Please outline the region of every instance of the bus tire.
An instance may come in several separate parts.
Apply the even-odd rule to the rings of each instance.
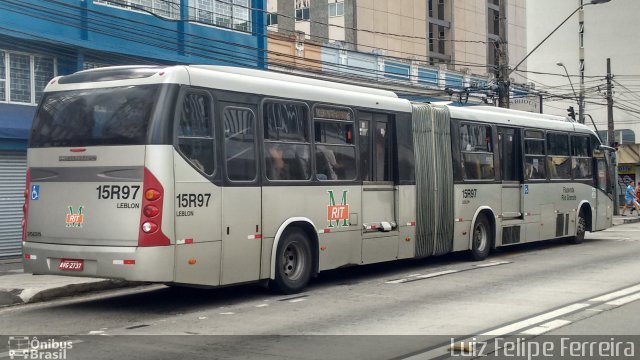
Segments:
[[[587,222],[583,211],[580,211],[577,221],[576,226],[576,235],[569,238],[568,241],[571,244],[578,244],[582,243],[585,237],[586,230],[586,226]]]
[[[472,261],[481,261],[487,258],[491,249],[491,238],[492,232],[491,225],[484,214],[479,214],[473,226],[472,233],[471,249],[470,253]]]
[[[299,228],[291,228],[284,233],[282,239],[278,244],[276,253],[275,278],[271,284],[272,289],[285,294],[293,294],[301,292],[307,285],[311,277],[313,261],[311,253],[310,243],[304,231]]]

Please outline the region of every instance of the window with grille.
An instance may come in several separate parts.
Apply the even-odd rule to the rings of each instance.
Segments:
[[[179,19],[180,15],[180,0],[94,0],[94,3],[118,7],[130,10],[135,10],[148,12],[165,18],[174,19]]]
[[[211,25],[229,28],[240,31],[251,32],[251,9],[249,0],[189,0],[189,14],[190,20],[206,24]]]
[[[298,21],[305,21],[310,19],[309,8],[309,1],[311,0],[296,0],[295,3],[295,20]]]
[[[46,56],[30,54],[11,52],[0,50],[0,102],[5,102],[25,104],[37,104],[42,97],[43,90],[51,79],[56,76],[56,63],[55,58]]]

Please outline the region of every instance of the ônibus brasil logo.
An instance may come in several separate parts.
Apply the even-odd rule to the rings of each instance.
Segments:
[[[328,228],[340,227],[344,227],[349,226],[348,219],[349,221],[349,206],[347,202],[347,197],[348,191],[343,189],[342,194],[340,201],[340,204],[336,204],[333,190],[328,190],[329,198],[329,204],[327,207],[327,219],[329,223]]]
[[[73,206],[68,206],[68,212],[66,215],[66,227],[72,227],[77,228],[82,227],[84,220],[84,216],[83,212],[84,206],[79,206],[78,211],[76,214],[74,211]]]

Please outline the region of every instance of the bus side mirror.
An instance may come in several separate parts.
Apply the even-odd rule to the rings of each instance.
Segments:
[[[597,149],[600,150],[612,152],[615,152],[619,150],[616,148],[604,145],[603,146],[602,144],[598,146]]]

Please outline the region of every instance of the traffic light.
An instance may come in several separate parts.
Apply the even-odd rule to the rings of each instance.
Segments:
[[[576,120],[576,116],[575,111],[573,106],[571,106],[567,109],[568,113],[568,117],[573,118],[571,119]]]

